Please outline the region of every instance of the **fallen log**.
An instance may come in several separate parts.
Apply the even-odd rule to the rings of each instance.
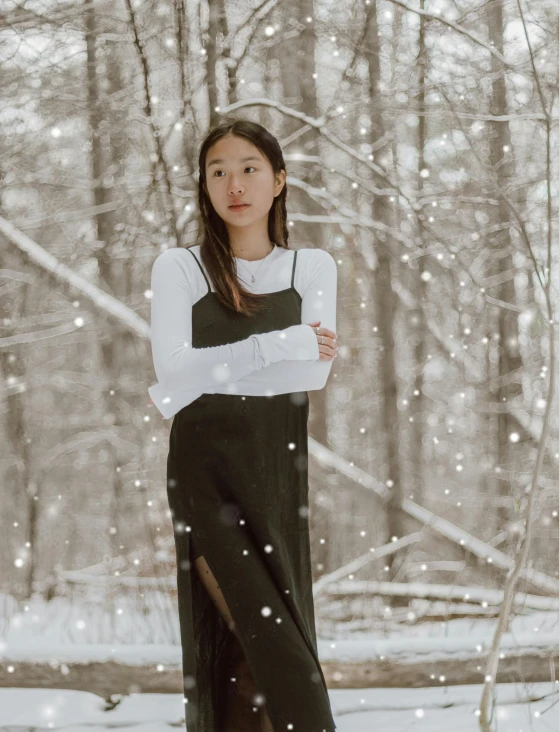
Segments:
[[[147,693],[182,693],[181,649],[177,646],[60,646],[48,648],[43,644],[40,649],[26,647],[18,650],[5,645],[0,656],[0,687],[71,689],[86,691],[107,698],[114,694]],[[412,688],[474,684],[482,684],[490,638],[478,639],[466,637],[419,638],[415,637],[379,639],[366,639],[319,640],[319,653],[328,688],[376,688],[393,687]],[[541,682],[553,679],[553,669],[559,662],[559,641],[556,633],[539,634],[532,633],[513,637],[507,634],[503,643],[502,654],[496,683],[519,682]]]
[[[324,589],[325,600],[325,606],[332,599],[341,600],[367,596],[373,597],[377,595],[406,597],[413,599],[423,599],[449,601],[459,601],[463,603],[482,604],[499,607],[503,600],[503,590],[498,590],[472,586],[466,586],[431,584],[417,582],[403,583],[369,580],[345,580],[333,583]],[[559,611],[559,598],[517,592],[513,599],[513,607],[517,612],[526,608],[542,611]]]

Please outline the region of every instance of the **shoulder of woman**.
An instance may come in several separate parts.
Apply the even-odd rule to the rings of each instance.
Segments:
[[[334,259],[330,253],[323,249],[319,248],[305,247],[307,248],[299,248],[297,256],[305,261],[316,263],[324,263],[329,261],[335,263]]]
[[[331,272],[337,271],[337,265],[335,259],[330,253],[323,249],[317,248],[302,248],[298,250],[297,261],[301,263],[304,269],[311,274],[322,271]]]
[[[180,271],[187,273],[194,270],[191,268],[197,266],[192,254],[186,251],[185,247],[172,247],[160,253],[154,261],[153,266],[154,271],[159,270],[163,271],[180,273]]]
[[[193,254],[182,247],[172,247],[159,254],[152,265],[151,286],[152,290],[164,287],[170,291],[177,288],[195,300],[200,287],[198,281],[200,274]]]

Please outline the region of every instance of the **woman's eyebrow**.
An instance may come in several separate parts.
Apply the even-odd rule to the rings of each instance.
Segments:
[[[208,168],[214,165],[218,164],[222,164],[226,162],[224,159],[212,159],[208,164]],[[259,161],[261,160],[257,157],[253,156],[249,156],[244,158],[240,160],[241,163],[249,161]]]

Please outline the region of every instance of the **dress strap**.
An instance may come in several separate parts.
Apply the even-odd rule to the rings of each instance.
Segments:
[[[291,288],[295,287],[294,286],[294,280],[296,263],[297,255],[297,251],[299,250],[295,250],[294,255],[293,267],[292,269]]]
[[[208,292],[212,291],[211,290],[209,282],[199,261],[195,254],[187,247],[187,251],[189,251],[196,261],[205,280],[208,288]]]

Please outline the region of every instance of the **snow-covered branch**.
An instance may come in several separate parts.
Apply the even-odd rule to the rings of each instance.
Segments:
[[[0,240],[4,239],[4,246],[8,246],[7,240],[25,254],[31,262],[52,277],[53,281],[68,291],[68,295],[74,297],[73,290],[86,298],[95,308],[102,317],[109,316],[113,318],[132,332],[143,338],[149,338],[149,326],[147,322],[124,304],[72,270],[34,241],[27,235],[19,230],[6,220],[0,217]]]
[[[490,564],[505,571],[510,571],[514,564],[514,559],[445,519],[440,517],[406,497],[400,508],[409,516],[414,518],[422,524],[446,539]],[[324,466],[334,469],[341,474],[346,476],[366,490],[372,491],[381,499],[386,498],[388,493],[386,486],[375,478],[309,437],[309,453]],[[522,578],[546,593],[552,595],[559,595],[559,580],[532,569],[524,568],[521,572]]]

